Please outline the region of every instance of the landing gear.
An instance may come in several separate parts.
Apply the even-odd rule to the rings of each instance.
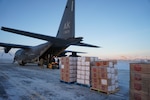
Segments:
[[[43,66],[44,62],[44,59],[41,58],[38,63],[38,66]]]
[[[26,63],[23,61],[21,61],[20,60],[19,65],[24,66]]]

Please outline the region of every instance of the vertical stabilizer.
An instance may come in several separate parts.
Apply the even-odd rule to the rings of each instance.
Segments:
[[[67,5],[66,5],[64,13],[60,24],[58,32],[56,37],[59,38],[67,39],[72,38],[74,38],[75,34],[75,0],[68,0],[67,3]]]

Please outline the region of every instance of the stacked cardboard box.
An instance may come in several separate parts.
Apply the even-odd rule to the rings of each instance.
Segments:
[[[99,59],[96,57],[78,57],[77,62],[77,83],[80,84],[86,85],[89,86],[91,85],[91,81],[90,74],[91,76],[90,72],[91,68],[91,63]]]
[[[116,66],[113,66],[117,63],[116,62],[110,61],[96,61],[95,63],[94,61],[91,71],[92,86],[91,89],[92,89],[107,93],[111,93],[116,92],[116,89],[117,91],[119,86],[118,83],[118,72]]]
[[[150,96],[150,63],[131,63],[130,66],[130,100],[149,100]]]
[[[61,63],[61,70],[60,68],[61,74],[60,72],[61,76],[60,74],[60,80],[66,82],[76,82],[77,72],[77,57],[63,57],[60,59]]]

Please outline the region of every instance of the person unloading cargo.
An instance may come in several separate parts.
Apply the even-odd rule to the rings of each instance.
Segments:
[[[58,57],[53,56],[52,61],[52,63],[51,63],[54,70],[55,68],[59,69],[59,61]]]
[[[57,56],[53,59],[55,59],[55,64],[57,65],[57,69],[59,69],[59,58]]]

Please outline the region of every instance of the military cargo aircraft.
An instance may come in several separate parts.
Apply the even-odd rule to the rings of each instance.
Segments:
[[[63,56],[67,51],[64,50],[71,45],[82,46],[90,47],[94,47],[98,48],[98,46],[93,45],[84,43],[80,41],[84,41],[82,37],[75,37],[75,0],[68,0],[62,18],[57,35],[55,36],[57,37],[48,36],[40,34],[24,31],[16,29],[4,27],[1,27],[1,30],[17,34],[31,37],[47,41],[46,43],[35,46],[20,45],[7,43],[0,43],[0,46],[4,47],[4,52],[7,53],[12,49],[10,48],[21,48],[17,51],[16,52],[14,57],[14,61],[18,62],[19,65],[24,65],[27,63],[31,63],[38,62],[39,65],[41,65],[45,62],[49,63],[53,56]],[[75,52],[72,53],[76,54]],[[70,50],[69,52],[71,52]]]

